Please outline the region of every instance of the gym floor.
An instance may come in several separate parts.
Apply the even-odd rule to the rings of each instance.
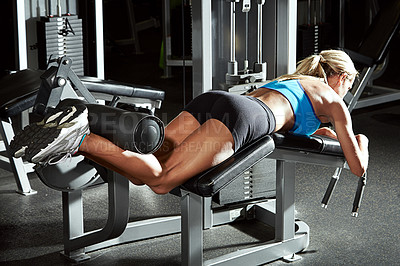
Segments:
[[[357,184],[357,178],[345,170],[342,174],[328,209],[321,209],[320,203],[334,169],[320,166],[297,164],[296,175],[296,204],[297,218],[306,222],[310,227],[310,246],[300,255],[304,258],[292,265],[400,265],[398,258],[400,251],[400,208],[398,203],[400,197],[399,164],[400,152],[400,101],[352,112],[355,133],[364,133],[370,138],[370,164],[368,172],[368,181],[358,219],[350,216],[354,196]],[[62,224],[61,193],[45,186],[34,173],[29,174],[31,185],[38,193],[31,196],[23,196],[15,193],[16,185],[11,172],[0,170],[0,263],[6,265],[71,265],[59,254],[62,249]],[[155,41],[142,46],[143,53],[138,55],[131,53],[129,49],[107,49],[106,64],[107,78],[120,81],[149,85],[166,91],[166,99],[158,115],[166,122],[176,115],[183,106],[182,87],[182,68],[174,68],[174,77],[167,79],[161,78],[163,72],[158,67],[160,44]],[[92,258],[82,265],[180,265],[180,234],[166,236],[112,247],[90,253]],[[267,239],[273,239],[272,231],[253,221],[247,221],[216,227],[205,231],[204,241],[206,250],[205,257],[210,258]],[[172,195],[156,195],[147,188],[131,185],[130,190],[131,221],[145,218],[179,213],[179,198]],[[84,190],[85,230],[93,230],[104,225],[107,212],[107,189],[105,184]],[[285,265],[286,263],[279,260],[268,265]],[[190,70],[187,70],[186,84],[190,84]],[[249,235],[243,231],[247,228],[251,229]]]

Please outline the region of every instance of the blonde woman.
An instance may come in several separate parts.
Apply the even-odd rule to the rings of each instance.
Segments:
[[[355,175],[362,176],[366,171],[368,164],[368,138],[363,135],[354,135],[351,118],[346,106],[342,99],[352,85],[357,73],[353,63],[347,54],[338,50],[327,50],[300,61],[294,74],[282,76],[245,96],[234,95],[223,91],[213,91],[202,94],[189,103],[181,113],[165,127],[165,139],[159,150],[153,154],[141,154],[122,149],[103,137],[90,132],[87,107],[83,106],[72,106],[45,119],[40,125],[46,128],[46,143],[39,145],[33,142],[24,145],[19,143],[17,134],[13,144],[15,156],[25,156],[35,163],[45,163],[54,157],[64,153],[72,154],[78,152],[106,167],[118,172],[137,185],[147,184],[155,193],[164,194],[188,180],[195,175],[221,162],[229,157],[242,146],[266,134],[277,132],[290,132],[303,135],[321,134],[338,139],[350,168]],[[320,123],[332,123],[336,131],[327,128],[320,128]]]

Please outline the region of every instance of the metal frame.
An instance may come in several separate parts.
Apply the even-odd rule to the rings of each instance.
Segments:
[[[374,65],[370,67],[365,67],[362,71],[360,75],[360,80],[346,96],[344,99],[348,105],[348,109],[351,113],[355,109],[357,109],[393,101],[400,100],[400,92],[396,89],[389,88],[385,87],[372,85],[374,72],[378,65]],[[361,98],[361,96],[366,89],[368,89],[372,95],[365,97]]]
[[[277,0],[276,2],[277,8],[277,12],[276,16],[277,20],[277,40],[276,53],[280,56],[277,56],[276,60],[276,76],[294,72],[296,68],[296,58],[297,18],[297,0]]]
[[[183,195],[181,200],[182,212],[182,234],[181,238],[182,260],[182,265],[237,265],[244,264],[259,265],[288,256],[292,257],[294,253],[298,252],[306,248],[309,243],[309,227],[303,222],[299,221],[295,222],[294,196],[295,180],[294,176],[295,172],[295,164],[292,162],[279,161],[277,163],[277,176],[276,180],[277,190],[277,195],[276,200],[271,200],[255,204],[244,206],[240,209],[236,210],[237,213],[243,213],[247,217],[250,213],[254,213],[254,218],[268,225],[275,227],[275,239],[252,247],[243,249],[204,261],[203,258],[203,229],[207,223],[213,225],[216,221],[218,225],[231,222],[232,220],[230,215],[233,210],[219,212],[215,212],[210,208],[211,215],[205,215],[209,212],[202,213],[208,209],[203,207],[203,198],[193,193],[187,192]],[[211,219],[215,217],[219,218],[218,221],[202,219],[205,217]],[[295,231],[295,223],[299,229]]]
[[[23,195],[32,195],[38,192],[34,190],[31,187],[27,174],[33,171],[33,165],[22,161],[23,160],[14,158],[8,154],[8,146],[14,135],[11,120],[7,122],[2,121],[0,127],[0,133],[3,139],[0,143],[0,151],[6,151],[8,159],[4,156],[0,156],[0,168],[12,171],[16,181],[17,187],[17,192]],[[28,68],[27,44],[26,37],[25,0],[16,0],[15,2],[17,18],[17,44],[18,48],[17,55],[17,64],[20,71]],[[105,78],[104,65],[104,48],[103,25],[103,5],[102,0],[95,0],[96,36],[97,77],[103,79]],[[26,115],[22,114],[22,120],[26,120]],[[26,124],[26,121],[21,124]]]
[[[163,0],[162,2],[162,6],[163,34],[163,46],[164,54],[163,58],[164,64],[164,77],[167,78],[172,77],[172,71],[171,67],[179,66],[183,66],[184,63],[185,65],[186,66],[192,66],[192,60],[185,60],[185,62],[181,59],[172,59],[171,45],[171,41],[170,18],[170,0]]]
[[[211,198],[206,198],[181,189],[181,216],[160,217],[128,223],[129,203],[129,180],[115,173],[110,173],[108,178],[109,208],[108,220],[104,228],[84,233],[83,226],[83,206],[82,191],[63,192],[64,240],[64,255],[69,259],[77,262],[91,258],[86,253],[119,244],[170,234],[181,232],[182,265],[236,265],[246,263],[257,265],[285,257],[294,258],[296,253],[306,248],[309,243],[309,227],[303,222],[295,220],[295,162],[318,164],[333,167],[342,167],[345,161],[343,157],[319,154],[283,149],[277,149],[266,158],[277,159],[276,185],[277,189],[276,200],[244,204],[228,209],[213,209],[211,205]],[[270,241],[204,261],[203,256],[203,230],[232,222],[239,218],[254,218],[268,225],[275,227],[275,239]]]
[[[33,165],[31,164],[25,163],[20,159],[13,158],[8,152],[8,147],[14,136],[14,132],[11,119],[7,121],[1,121],[0,128],[0,134],[2,138],[0,142],[0,151],[6,152],[6,156],[0,155],[0,167],[13,173],[17,186],[16,192],[25,195],[32,195],[38,192],[32,189],[27,174],[33,171]],[[16,56],[17,60],[16,64],[19,70],[23,70],[28,68],[26,33],[25,4],[24,0],[15,0],[16,16],[16,26],[17,34],[16,38],[17,46]],[[25,114],[21,114],[22,125],[24,124]]]
[[[101,79],[105,79],[104,58],[104,46],[103,25],[103,1],[101,0],[95,0],[95,17],[96,45],[96,49],[97,71],[97,77]]]
[[[202,0],[200,1],[192,1],[192,42],[197,45],[192,46],[192,56],[193,88],[193,98],[212,89],[213,88],[212,81],[212,62],[213,58],[212,47],[212,5],[211,0]]]
[[[20,70],[27,69],[28,65],[27,58],[27,47],[26,36],[26,32],[25,5],[25,0],[16,0],[17,22],[17,32],[18,60],[18,69]]]
[[[109,212],[106,225],[102,229],[89,232],[84,232],[83,209],[83,204],[82,191],[67,192],[63,192],[63,202],[64,250],[62,255],[75,262],[79,262],[91,258],[85,253],[112,246],[124,243],[180,232],[180,216],[174,216],[149,219],[145,221],[141,221],[128,223],[129,213],[129,180],[113,172],[108,177]]]
[[[9,152],[9,145],[11,141],[14,137],[14,132],[11,119],[9,118],[8,122],[4,121],[0,121],[0,134],[2,138],[0,150],[5,151],[7,155],[5,156],[0,155],[0,167],[13,173],[13,175],[17,185],[17,193],[27,196],[36,194],[38,192],[32,189],[28,177],[28,173],[33,172],[33,164],[29,163],[25,163],[21,158],[14,158]]]

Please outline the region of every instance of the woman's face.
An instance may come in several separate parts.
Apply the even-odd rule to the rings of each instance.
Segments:
[[[328,78],[328,84],[342,99],[352,87],[353,83],[354,80],[352,80],[348,79],[348,75],[346,74],[340,74],[336,75],[333,75],[329,77]]]

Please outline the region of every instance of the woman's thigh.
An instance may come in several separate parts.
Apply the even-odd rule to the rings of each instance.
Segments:
[[[170,155],[174,148],[180,144],[194,131],[200,127],[200,123],[189,113],[183,110],[179,115],[170,122],[165,128],[165,138],[163,143],[159,150],[154,154],[160,161],[165,161]]]
[[[147,183],[153,190],[157,190],[156,185],[162,185],[164,189],[169,190],[182,184],[194,176],[220,163],[230,157],[234,152],[234,143],[232,135],[228,128],[220,121],[214,119],[210,119],[195,130],[180,143],[170,154],[167,159],[162,162],[163,166],[163,174],[160,180],[156,180],[155,184]]]

